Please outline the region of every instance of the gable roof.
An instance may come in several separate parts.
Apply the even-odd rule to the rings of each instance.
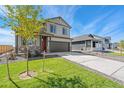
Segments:
[[[73,38],[72,42],[85,40],[97,40],[104,39],[104,37],[99,36],[92,34],[84,34],[86,35],[76,36],[78,37],[73,37]]]
[[[72,28],[62,17],[58,16],[59,17],[49,18],[45,20],[52,23],[55,23],[61,25],[66,26],[70,28]],[[57,20],[64,22],[63,23],[62,25],[62,23],[58,23]]]

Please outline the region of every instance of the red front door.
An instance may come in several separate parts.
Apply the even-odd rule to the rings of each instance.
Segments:
[[[46,35],[45,37],[44,35],[42,38],[42,50],[44,51],[45,50],[46,52],[47,48],[46,45],[47,39]]]

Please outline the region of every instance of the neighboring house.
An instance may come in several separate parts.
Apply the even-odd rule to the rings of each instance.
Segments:
[[[47,52],[59,52],[70,51],[71,42],[70,33],[71,26],[61,17],[56,17],[54,18],[46,19],[46,22],[44,24],[45,28],[43,29],[41,29],[41,31],[39,35],[38,36],[37,40],[35,42],[36,46],[40,47],[41,51],[45,50]],[[21,37],[17,36],[16,37],[16,52],[18,53],[20,47],[24,45],[23,39]],[[34,42],[33,44],[31,40],[30,45],[32,44],[33,46]]]
[[[119,43],[117,42],[113,42],[115,43],[111,43],[111,48],[116,50],[119,49]]]
[[[110,47],[111,37],[103,37],[91,34],[85,34],[87,35],[78,36],[73,38],[72,43],[72,50],[76,50],[81,51],[79,50],[86,51],[91,51],[98,50],[109,49]]]

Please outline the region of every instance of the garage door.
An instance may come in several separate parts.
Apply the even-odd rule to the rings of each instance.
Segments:
[[[50,41],[50,52],[62,52],[69,51],[70,47],[69,49],[69,43],[67,42],[60,42],[54,41]]]

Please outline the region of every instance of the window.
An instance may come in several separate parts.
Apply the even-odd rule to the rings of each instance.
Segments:
[[[56,26],[54,25],[50,25],[50,32],[52,33],[56,33]]]
[[[109,39],[105,39],[105,43],[109,43]]]
[[[93,42],[93,47],[96,47],[96,42]]]
[[[35,43],[31,40],[29,40],[28,43],[28,45],[33,45]]]
[[[26,45],[26,43],[23,39],[22,41],[22,45]]]
[[[21,43],[22,45],[26,45],[26,41],[22,38],[19,39],[21,39]]]
[[[72,44],[85,44],[85,41],[75,41],[77,42],[72,42]]]
[[[86,42],[86,46],[89,47],[91,46],[91,41],[89,40],[87,41]]]
[[[63,28],[62,33],[64,34],[62,35],[67,35],[68,33],[67,34],[67,29]]]

